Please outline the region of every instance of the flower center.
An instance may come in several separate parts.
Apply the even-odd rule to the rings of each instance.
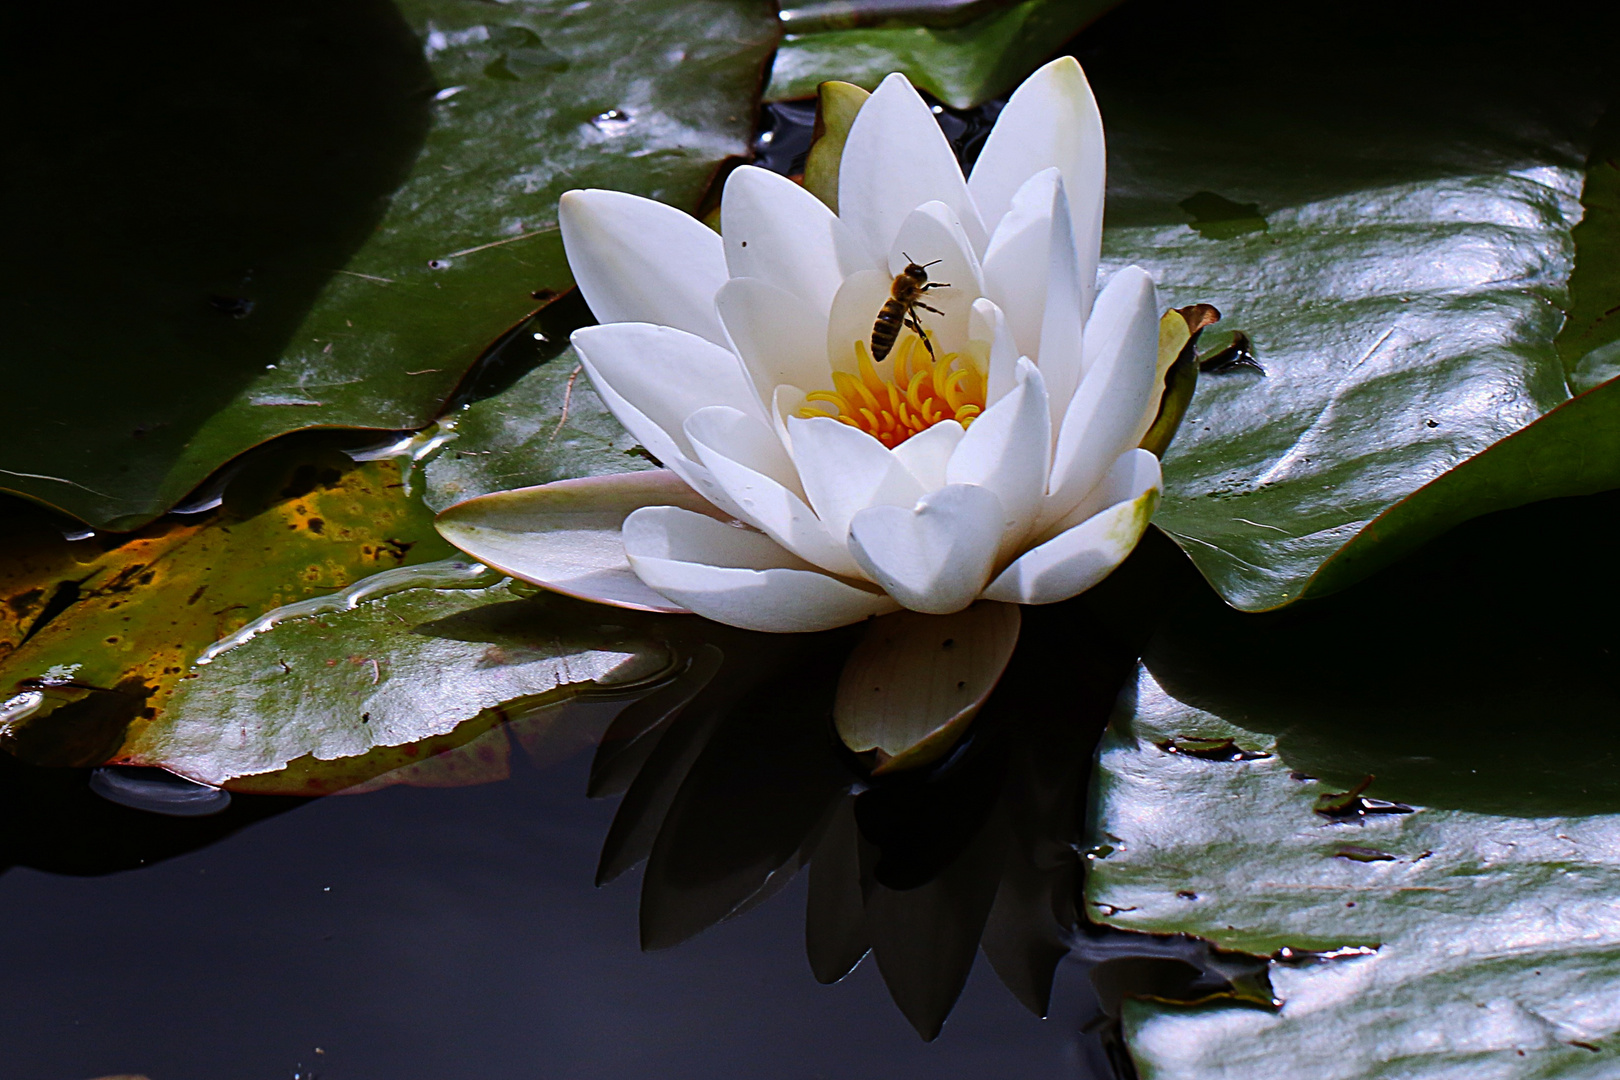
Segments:
[[[835,389],[807,394],[807,405],[796,414],[803,418],[830,417],[869,433],[890,449],[941,421],[954,418],[965,428],[983,411],[986,388],[979,372],[962,362],[959,353],[947,353],[932,358],[916,334],[908,334],[897,344],[886,373],[879,373],[865,342],[855,342],[858,375],[834,370],[831,376]],[[817,408],[813,405],[832,406],[832,410]]]

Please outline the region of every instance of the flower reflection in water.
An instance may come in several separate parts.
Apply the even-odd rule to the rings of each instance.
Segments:
[[[1136,660],[1135,650],[1093,626],[1079,601],[1026,611],[1028,623],[1005,676],[968,732],[947,757],[925,768],[874,777],[869,760],[841,746],[831,720],[840,667],[859,638],[859,628],[790,636],[752,634],[701,624],[709,640],[693,649],[684,675],[623,711],[605,734],[592,768],[591,795],[624,795],[603,847],[597,881],[611,881],[645,859],[640,908],[641,944],[648,950],[672,947],[771,898],[808,865],[806,948],[812,973],[823,983],[836,982],[871,954],[897,1006],[926,1040],[939,1035],[981,948],[1002,982],[1033,1013],[1045,1015],[1057,966],[1071,951],[1095,961],[1094,982],[1107,1013],[1127,994],[1196,1000],[1218,995],[1269,1005],[1264,960],[1219,954],[1201,943],[1105,932],[1087,923],[1081,897],[1085,803],[1091,753]]]

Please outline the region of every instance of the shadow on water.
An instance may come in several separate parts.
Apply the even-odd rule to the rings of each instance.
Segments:
[[[923,770],[878,778],[838,743],[830,718],[839,672],[859,630],[790,637],[735,635],[729,646],[695,654],[691,676],[622,714],[606,733],[593,769],[593,794],[625,793],[603,848],[598,881],[612,880],[645,858],[640,914],[642,948],[667,949],[761,904],[809,865],[804,943],[812,972],[823,983],[838,982],[870,954],[896,1005],[925,1039],[937,1038],[982,950],[1002,982],[1033,1014],[1046,1015],[1057,967],[1069,955],[1103,970],[1103,1002],[1146,991],[1173,999],[1215,995],[1269,1002],[1239,989],[1239,971],[1253,981],[1264,964],[1236,959],[1223,970],[1186,942],[1126,935],[1089,926],[1078,907],[1088,761],[1136,655],[1072,603],[1029,610],[1010,668],[963,741],[944,761]],[[1112,1022],[1105,1011],[1095,1022],[1106,1040]]]
[[[161,471],[203,422],[276,361],[326,283],[369,236],[425,140],[434,85],[416,38],[389,0],[261,0],[223,5],[189,1],[161,9],[98,0],[88,4],[8,4],[0,15],[0,69],[8,103],[2,127],[8,163],[0,183],[9,213],[6,258],[0,274],[0,347],[12,402],[9,440],[31,449],[29,471],[52,472],[52,461],[83,475],[87,463],[105,460],[108,484],[141,486],[140,473]]]
[[[224,811],[206,816],[178,817],[157,814],[116,804],[92,791],[90,770],[35,767],[0,752],[0,874],[13,866],[27,866],[53,873],[80,876],[102,875],[148,866],[219,841],[247,826],[297,807],[306,800],[274,797],[234,796]]]
[[[1407,561],[1339,594],[1274,613],[1242,614],[1222,604],[1163,537],[1156,534],[1096,602],[1124,615],[1133,584],[1157,578],[1167,608],[1145,648],[1145,663],[1172,696],[1252,730],[1277,735],[1280,755],[1295,769],[1345,783],[1374,775],[1373,796],[1423,805],[1509,815],[1611,813],[1620,807],[1620,753],[1612,731],[1620,709],[1620,567],[1614,559],[1614,537],[1620,529],[1620,491],[1549,501],[1475,520],[1432,543]]]

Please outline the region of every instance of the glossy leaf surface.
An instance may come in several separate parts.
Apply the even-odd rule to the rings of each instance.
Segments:
[[[1606,613],[1620,600],[1620,576],[1606,564],[1572,592],[1560,566],[1526,567],[1520,554],[1539,537],[1556,536],[1572,564],[1596,568],[1620,519],[1620,495],[1610,494],[1533,505],[1469,523],[1409,561],[1320,603],[1265,615],[1242,615],[1197,590],[1156,629],[1135,692],[1125,696],[1099,754],[1086,900],[1092,919],[1132,930],[1191,933],[1228,948],[1277,957],[1270,972],[1281,1010],[1215,1008],[1187,1011],[1140,1002],[1126,1004],[1126,1036],[1144,1075],[1180,1078],[1318,1076],[1322,1077],[1607,1076],[1620,1021],[1611,1004],[1620,985],[1620,929],[1611,900],[1620,883],[1613,855],[1620,793],[1609,729],[1620,702],[1611,659],[1620,642]]]
[[[440,423],[452,438],[426,465],[427,502],[435,511],[481,495],[568,479],[656,468],[656,464],[603,406],[571,347],[535,368],[499,395],[475,402]]]
[[[492,5],[471,0],[344,0],[338,3],[250,3],[149,17],[143,10],[16,9],[4,15],[7,40],[32,42],[6,68],[14,100],[8,136],[25,166],[6,173],[8,204],[28,211],[14,215],[0,345],[13,399],[24,402],[0,458],[4,486],[104,527],[132,529],[150,520],[241,451],[284,432],[311,427],[417,428],[434,418],[485,345],[570,281],[554,222],[557,196],[570,186],[618,187],[695,209],[722,159],[746,152],[762,68],[778,33],[768,7],[741,0],[577,4],[537,0]]]
[[[843,80],[872,90],[890,72],[901,71],[917,86],[955,108],[967,108],[1011,91],[1027,74],[1060,49],[1069,38],[1119,0],[1026,0],[1012,5],[956,5],[951,13],[927,11],[927,5],[845,4],[853,20],[879,25],[839,26],[834,19],[793,18],[794,7],[784,9],[785,36],[772,69],[766,100],[779,101],[812,96],[822,81]],[[964,23],[955,15],[970,14],[993,7]],[[818,28],[807,33],[799,29],[808,23]],[[868,19],[860,19],[864,8],[873,8]]]
[[[675,663],[666,642],[609,621],[615,613],[549,598],[524,599],[501,585],[482,589],[411,588],[326,612],[286,620],[216,656],[182,682],[168,708],[168,718],[135,739],[134,754],[209,784],[274,772],[305,756],[315,763],[362,756],[377,748],[401,747],[401,766],[415,756],[409,745],[452,731],[483,713],[522,701],[556,701],[584,691],[624,690],[666,675]]]
[[[47,519],[24,508],[14,509],[4,547],[4,616],[0,626],[0,689],[10,698],[33,691],[44,695],[39,709],[5,728],[7,747],[27,760],[57,765],[90,765],[114,758],[156,763],[133,750],[144,728],[167,710],[169,698],[202,650],[276,608],[338,593],[381,572],[448,557],[454,551],[435,534],[427,509],[404,493],[409,460],[387,459],[358,463],[324,441],[282,446],[245,464],[216,509],[192,515],[171,515],[130,537],[100,537],[68,542]]]
[[[1620,481],[1605,390],[1519,434],[1519,448],[1492,447],[1571,399],[1557,342],[1577,261],[1600,260],[1609,234],[1576,233],[1589,133],[1607,98],[1591,25],[1555,30],[1530,12],[1486,25],[1441,8],[1415,19],[1406,10],[1377,5],[1329,21],[1277,19],[1263,3],[1229,3],[1216,10],[1152,3],[1123,7],[1098,26],[1086,64],[1110,134],[1110,182],[1105,262],[1149,267],[1169,303],[1210,302],[1224,312],[1219,331],[1243,330],[1253,339],[1264,374],[1243,368],[1201,380],[1180,434],[1165,460],[1165,499],[1157,519],[1232,604],[1258,610],[1342,586],[1471,515],[1550,496],[1598,490]],[[1167,25],[1199,25],[1201,46],[1175,65],[1144,64]],[[1263,57],[1253,78],[1233,69],[1237,55]],[[1324,39],[1355,73],[1321,55]]]

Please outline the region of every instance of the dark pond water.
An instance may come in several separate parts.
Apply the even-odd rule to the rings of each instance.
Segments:
[[[366,796],[327,798],[276,813],[261,800],[237,798],[236,812],[273,814],[224,839],[163,861],[158,853],[201,829],[94,802],[82,780],[52,785],[79,814],[51,805],[80,835],[10,835],[56,865],[76,856],[80,873],[152,855],[149,866],[91,877],[16,866],[0,877],[0,905],[11,927],[0,961],[0,1037],[7,1080],[59,1080],[138,1072],[153,1078],[436,1077],[1019,1077],[1104,1076],[1099,1042],[1079,1030],[1096,1006],[1079,965],[1061,967],[1050,1020],[1034,1019],[980,962],[941,1040],[925,1045],[894,1008],[871,962],[834,987],[817,985],[804,958],[804,874],[772,901],[673,950],[643,954],[637,941],[637,874],[596,890],[593,869],[615,806],[583,798],[588,754],[545,771],[521,766],[509,782],[454,790],[397,788]]]

